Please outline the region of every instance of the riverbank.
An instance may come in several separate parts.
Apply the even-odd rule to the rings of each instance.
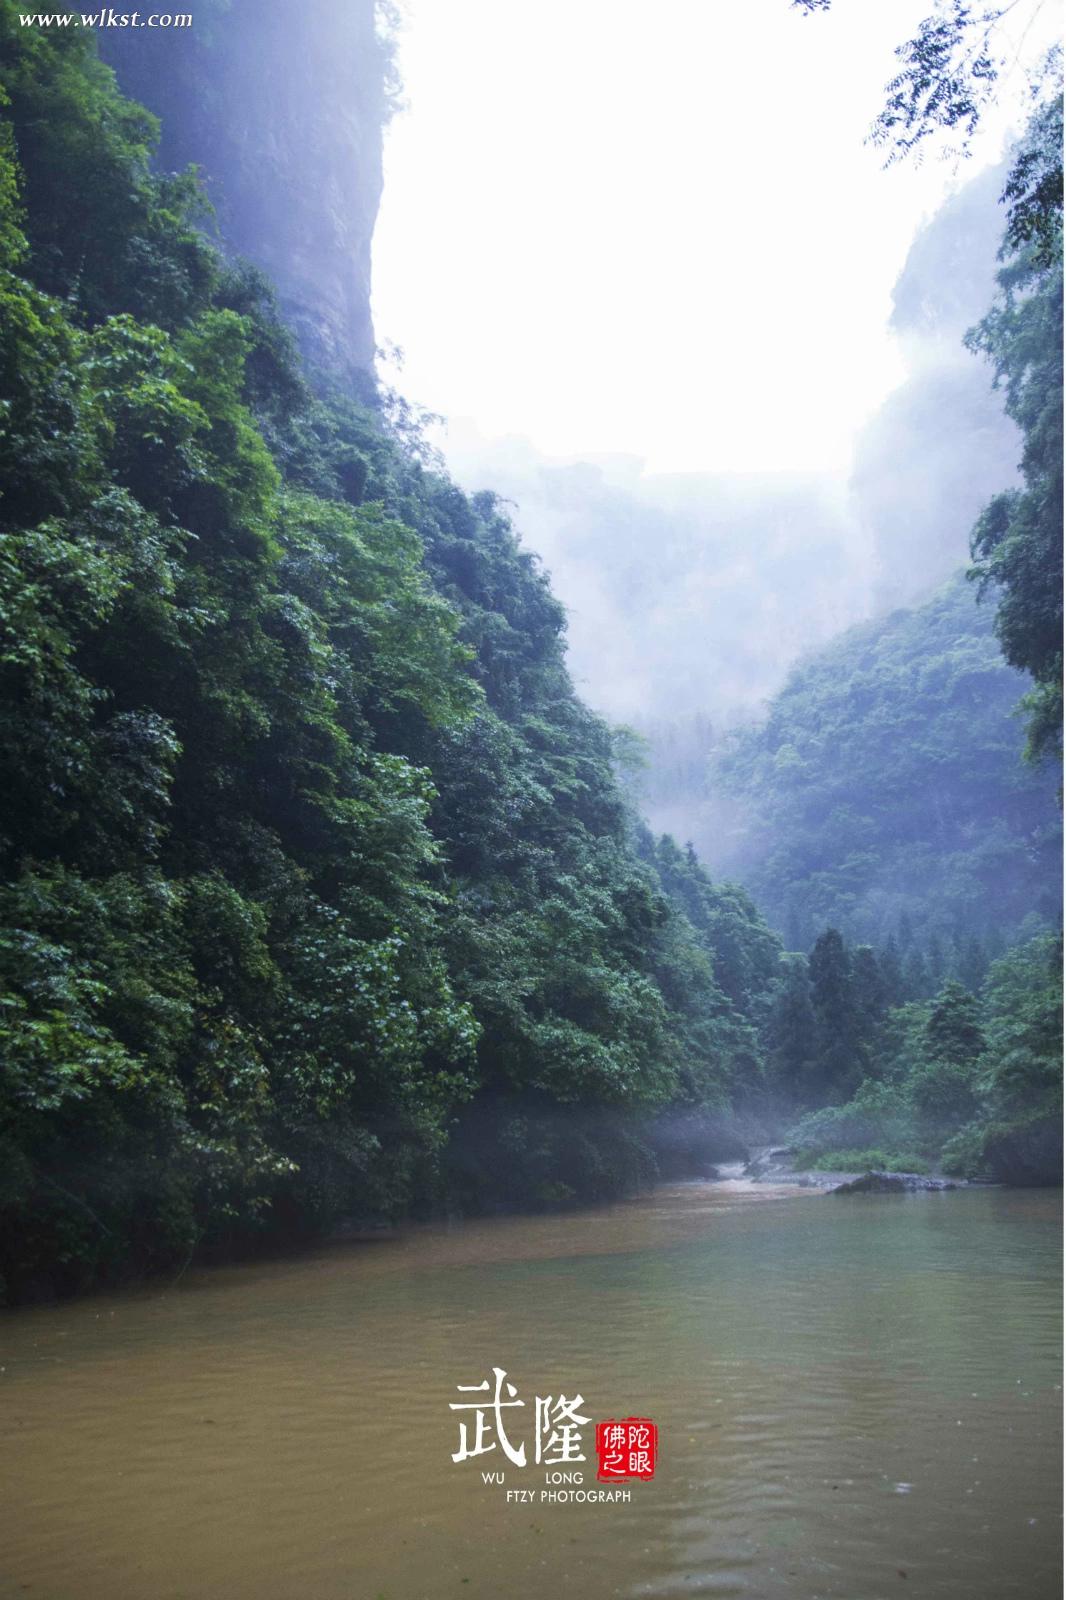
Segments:
[[[131,1272],[126,1278],[81,1289],[61,1289],[47,1276],[22,1286],[22,1293],[0,1303],[0,1315],[38,1305],[61,1304],[125,1292],[164,1293],[192,1275],[297,1263],[334,1248],[376,1246],[385,1241],[415,1238],[444,1230],[449,1233],[505,1220],[597,1217],[608,1206],[639,1204],[658,1193],[671,1193],[679,1186],[688,1190],[703,1187],[733,1197],[776,1198],[824,1193],[890,1193],[965,1188],[965,1181],[925,1175],[853,1171],[830,1172],[795,1168],[791,1149],[775,1145],[757,1145],[741,1159],[726,1161],[695,1160],[688,1171],[649,1182],[637,1192],[597,1206],[558,1204],[537,1209],[502,1208],[489,1212],[466,1213],[449,1211],[425,1218],[406,1217],[390,1220],[371,1215],[343,1218],[325,1235],[264,1233],[259,1239],[245,1235],[236,1243],[220,1240],[198,1244],[174,1270],[145,1273]]]

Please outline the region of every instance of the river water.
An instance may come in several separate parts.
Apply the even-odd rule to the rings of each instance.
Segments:
[[[27,1600],[456,1600],[703,1596],[803,1600],[1040,1600],[1060,1594],[1060,1196],[1049,1191],[982,1190],[849,1198],[728,1183],[667,1187],[642,1200],[570,1216],[495,1219],[340,1246],[294,1261],[186,1274],[178,1285],[7,1314],[0,1329],[0,1595]],[[630,1483],[630,1502],[541,1502],[546,1468],[532,1464],[535,1398],[583,1395],[584,1490],[597,1487],[592,1423],[637,1415],[657,1423],[660,1456],[653,1480]],[[512,1442],[527,1441],[528,1466],[516,1469],[497,1450],[457,1463],[459,1385],[478,1384],[500,1366],[526,1405],[503,1413]],[[504,1471],[505,1485],[483,1483],[482,1470]]]

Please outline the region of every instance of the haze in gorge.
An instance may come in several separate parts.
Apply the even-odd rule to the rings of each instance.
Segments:
[[[626,778],[651,827],[693,842],[705,864],[748,885],[777,932],[806,949],[828,922],[878,945],[913,928],[951,944],[1059,922],[1059,826],[1052,769],[1019,778],[1014,707],[1025,682],[997,662],[992,613],[960,600],[947,642],[924,607],[969,564],[973,524],[995,493],[1016,484],[1023,442],[983,352],[963,343],[995,296],[1011,148],[1031,112],[1033,72],[1056,35],[1054,8],[1034,7],[1008,20],[1010,70],[976,137],[930,158],[885,165],[885,150],[863,141],[893,47],[926,6],[841,9],[792,35],[767,27],[767,7],[732,8],[727,25],[707,7],[679,4],[650,36],[636,7],[516,8],[505,16],[478,0],[449,9],[410,4],[398,42],[407,103],[386,137],[387,184],[375,241],[377,319],[397,384],[442,416],[426,430],[465,489],[499,494],[567,609],[569,670],[592,707],[645,740],[644,767]],[[807,773],[795,802],[826,815],[827,848],[806,838],[798,864],[787,855],[788,820],[762,821],[766,772],[752,793],[744,757],[796,667],[850,628],[904,608],[920,608],[904,670],[922,672],[966,631],[962,694],[981,670],[978,725],[943,741],[951,817],[921,820],[921,759],[914,732],[884,703],[873,720],[916,750],[915,764],[886,811],[850,829],[824,773]],[[427,274],[418,245],[429,216],[454,224],[463,247]],[[885,788],[870,728],[840,728],[851,766],[873,764],[867,794]],[[547,129],[534,108],[562,28],[568,43]],[[738,153],[709,179],[706,152],[727,142]],[[755,62],[772,119],[736,61]]]
[[[1062,82],[1048,0],[970,8],[950,0],[540,0],[200,0],[194,14],[34,13],[0,0],[0,1518],[0,1592],[54,1600],[273,1600],[572,1594],[1046,1600],[1061,1590]]]

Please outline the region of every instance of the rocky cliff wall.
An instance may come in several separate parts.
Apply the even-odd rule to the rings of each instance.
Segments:
[[[193,31],[107,30],[100,33],[102,55],[116,71],[122,88],[162,118],[161,167],[173,171],[192,163],[200,167],[225,248],[259,265],[275,283],[284,315],[310,361],[336,378],[349,379],[373,367],[374,339],[370,305],[371,243],[382,188],[382,136],[388,113],[389,52],[375,28],[375,0],[312,0],[302,6],[283,0],[199,0]]]

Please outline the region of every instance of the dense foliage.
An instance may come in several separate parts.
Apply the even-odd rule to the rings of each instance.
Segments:
[[[833,1101],[801,1118],[790,1133],[802,1164],[838,1170],[877,1168],[917,1171],[939,1168],[962,1176],[987,1176],[1021,1184],[1062,1180],[1062,945],[1059,937],[1045,935],[1019,945],[991,965],[976,993],[950,978],[929,1001],[891,1005],[885,967],[868,948],[848,949],[836,930],[828,930],[817,943],[809,962],[810,1021],[791,1013],[782,1032],[823,1098]],[[825,999],[833,998],[831,1031],[822,1024]]]
[[[1013,251],[999,274],[999,293],[994,307],[968,337],[971,347],[984,353],[994,365],[996,385],[1003,387],[1005,408],[1022,432],[1024,446],[1021,464],[1023,487],[996,496],[981,516],[972,536],[973,570],[982,590],[999,595],[995,629],[1007,661],[1032,675],[1035,685],[1024,702],[1029,713],[1027,754],[1035,760],[1060,751],[1063,702],[1063,287],[1060,225],[1058,258],[1050,260],[1034,243]],[[1058,140],[1061,146],[1061,105],[1059,101]]]
[[[152,175],[153,119],[120,96],[83,35],[19,29],[0,5],[3,125],[0,392],[3,855],[0,1266],[14,1295],[183,1262],[198,1244],[219,1248],[454,1196],[466,1203],[543,1202],[617,1191],[653,1169],[656,1119],[720,1111],[761,1073],[751,995],[776,943],[747,903],[638,837],[615,780],[611,732],[576,700],[563,664],[563,610],[490,496],[469,499],[428,466],[383,411],[305,387],[261,280],[221,260],[196,229],[200,200],[193,180]]]
[[[855,628],[798,667],[771,703],[765,723],[738,735],[716,763],[716,778],[741,805],[745,826],[730,869],[742,875],[791,949],[806,949],[828,923],[852,938],[883,946],[892,937],[909,946],[916,941],[935,966],[937,942],[946,950],[978,939],[995,954],[998,939],[1013,936],[1033,914],[1053,928],[1059,915],[1058,867],[1061,835],[1053,772],[1035,773],[1019,761],[1022,743],[1014,709],[1025,680],[1004,666],[994,634],[992,606],[975,606],[973,589],[960,576],[925,604]]]

